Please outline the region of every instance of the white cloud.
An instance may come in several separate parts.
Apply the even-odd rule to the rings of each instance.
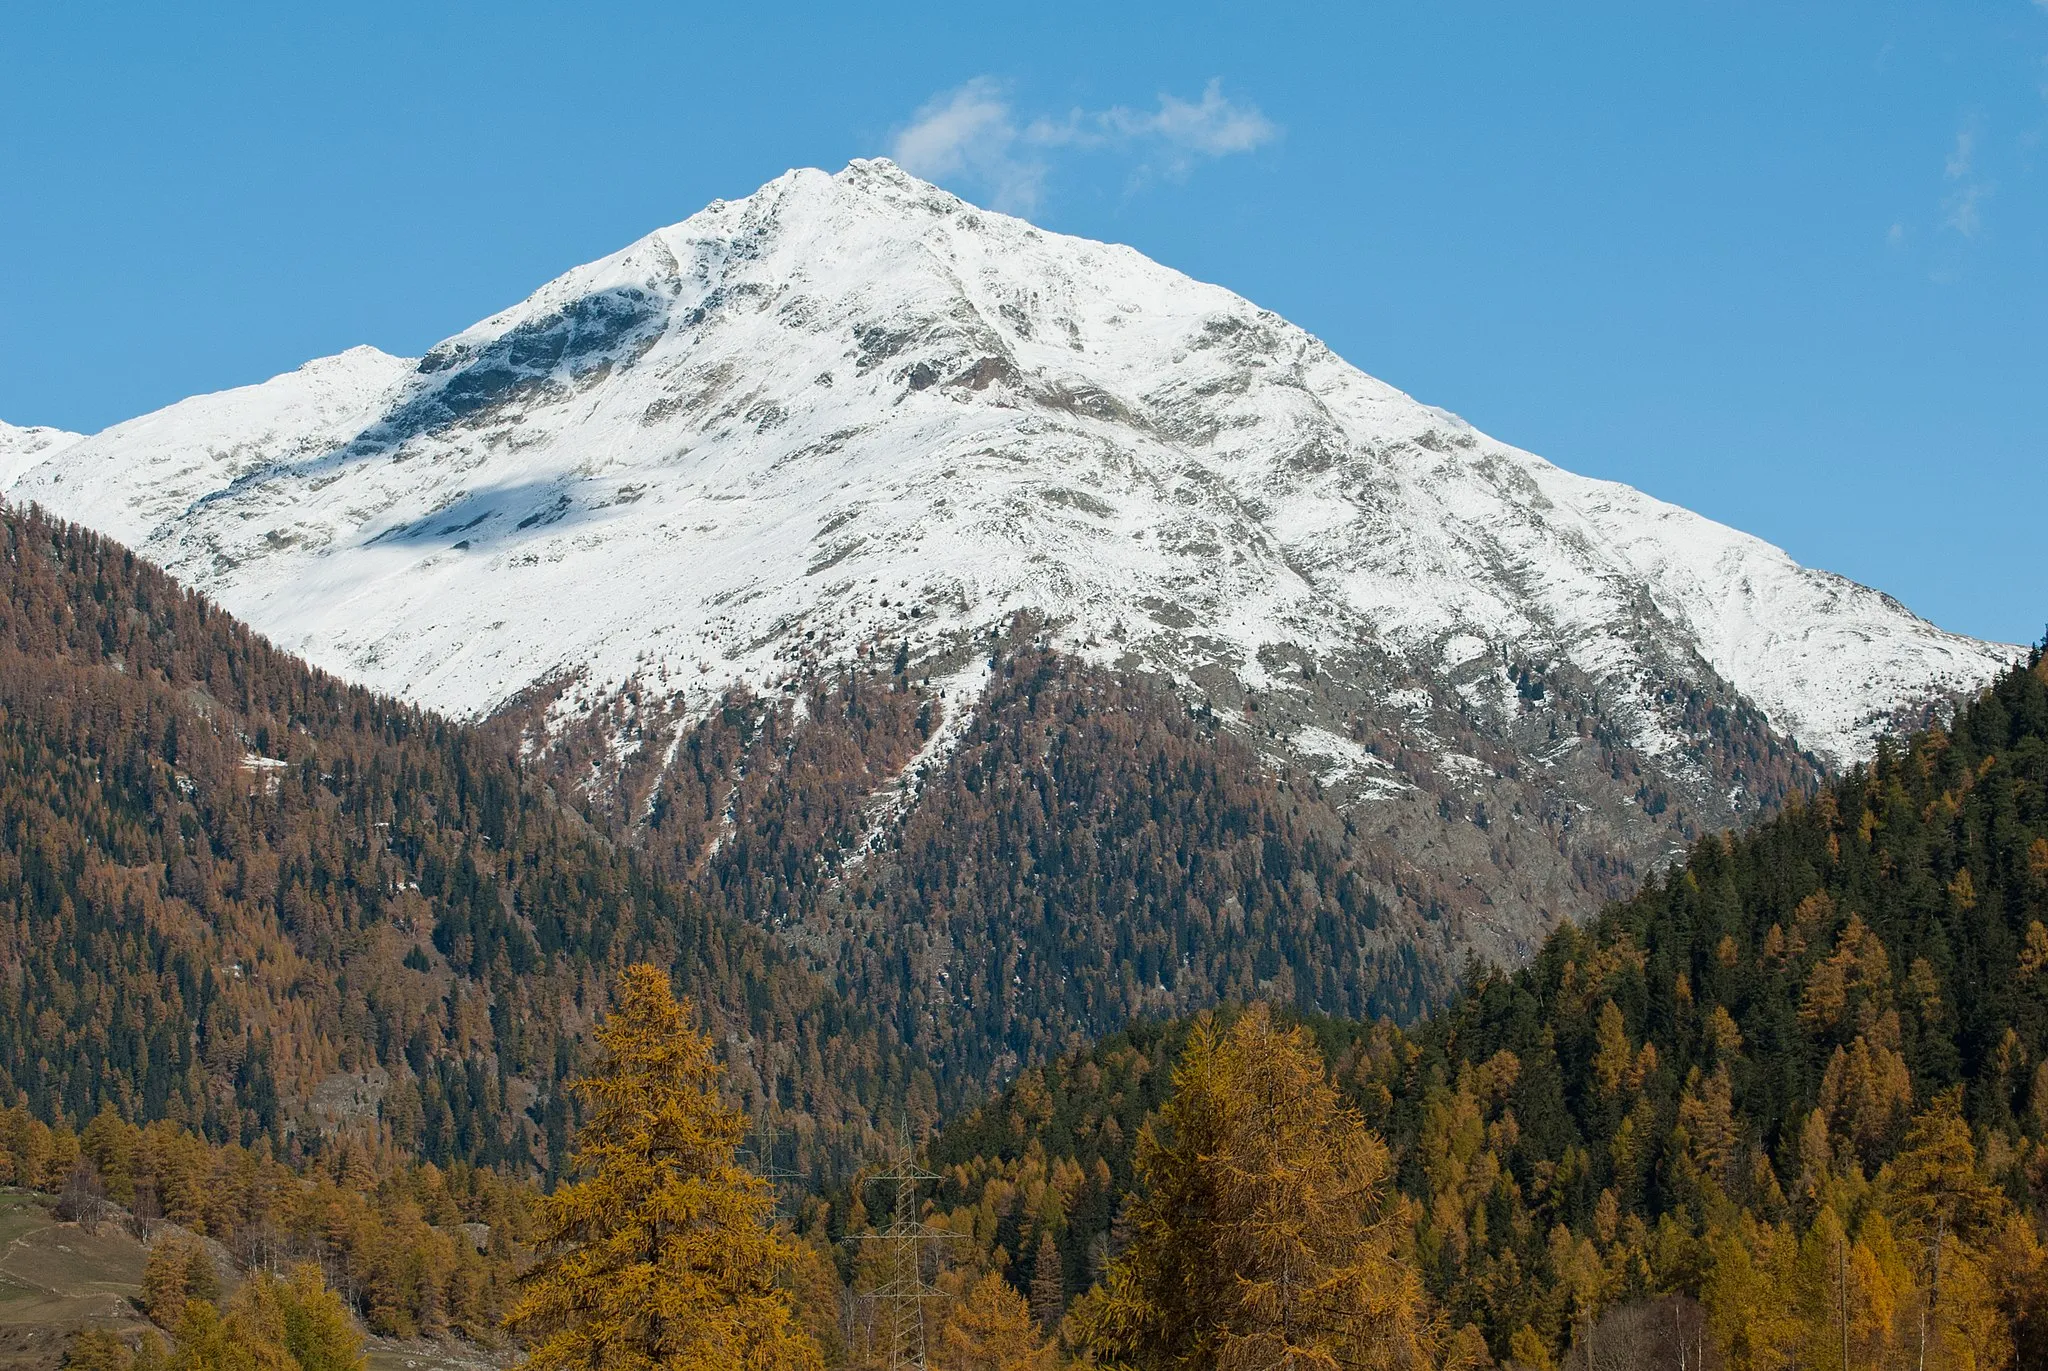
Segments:
[[[910,173],[934,181],[969,178],[991,194],[993,208],[1027,214],[1037,207],[1045,172],[1043,162],[1017,153],[1018,131],[1000,84],[987,77],[977,77],[955,90],[928,101],[893,141],[891,156]]]
[[[1020,124],[1003,85],[984,75],[927,102],[893,141],[891,155],[906,170],[930,180],[964,180],[990,196],[994,208],[1029,214],[1037,207],[1048,171],[1045,154],[1057,150],[1111,151],[1134,159],[1137,174],[1160,170],[1174,176],[1186,175],[1198,160],[1251,152],[1275,139],[1281,130],[1255,107],[1225,98],[1219,81],[1211,80],[1197,101],[1162,93],[1155,110],[1135,110],[1120,105],[1097,111],[1075,109],[1062,118],[1039,116]]]
[[[1275,138],[1280,130],[1254,106],[1236,104],[1223,96],[1219,80],[1210,81],[1198,102],[1161,94],[1157,110],[1141,111],[1119,106],[1096,112],[1073,110],[1063,120],[1039,119],[1026,131],[1031,140],[1044,146],[1137,147],[1151,154],[1162,150],[1175,157],[1219,156],[1252,151]]]
[[[1954,145],[1945,162],[1945,178],[1955,186],[1943,202],[1943,225],[1965,238],[1975,238],[1983,229],[1983,207],[1993,188],[1991,184],[1975,174],[1975,135],[1969,130],[1958,131]]]
[[[1989,196],[1989,187],[1975,182],[1961,187],[1944,201],[1944,225],[1966,238],[1974,238],[1981,232],[1983,225],[1983,203]]]
[[[1975,136],[1971,131],[1958,131],[1954,146],[1945,162],[1945,174],[1950,181],[1969,176],[1974,155]]]
[[[1211,80],[1198,102],[1189,102],[1162,94],[1158,111],[1147,115],[1114,108],[1107,116],[1112,124],[1130,136],[1159,138],[1170,146],[1206,156],[1220,156],[1254,150],[1277,137],[1279,129],[1253,106],[1233,104],[1221,94],[1220,81]]]

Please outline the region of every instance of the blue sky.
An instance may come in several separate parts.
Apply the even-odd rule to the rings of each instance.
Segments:
[[[448,4],[313,6],[7,6],[0,22],[0,419],[91,430],[195,392],[250,382],[361,341],[413,354],[576,264],[783,171],[894,151],[968,197],[1017,209],[1051,228],[1124,242],[1298,321],[1366,370],[1574,470],[1624,480],[1785,545],[1798,558],[1882,587],[1945,627],[2017,641],[2041,637],[2048,596],[2048,0],[1904,6],[1859,4],[924,6],[869,7]]]

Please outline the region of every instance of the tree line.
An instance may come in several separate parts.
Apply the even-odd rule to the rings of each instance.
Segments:
[[[1465,895],[1371,842],[1308,781],[1272,774],[1251,743],[1153,682],[1084,666],[1043,648],[1032,624],[990,641],[991,687],[966,718],[944,722],[905,658],[810,681],[798,697],[733,697],[677,732],[673,701],[636,682],[566,732],[539,728],[563,681],[484,725],[459,724],[340,682],[290,657],[113,542],[28,509],[0,515],[0,964],[0,1098],[78,1125],[108,1106],[139,1122],[169,1118],[214,1141],[268,1139],[287,1156],[345,1128],[310,1108],[323,1082],[358,1080],[379,1137],[430,1159],[560,1175],[577,1106],[567,1087],[604,994],[631,960],[665,965],[730,1045],[738,1097],[786,1139],[782,1160],[820,1186],[848,1174],[905,1114],[926,1131],[1023,1067],[1139,1019],[1256,998],[1316,1012],[1411,1021],[1448,993]],[[1805,774],[1740,721],[1707,721],[1727,736],[1714,764],[1757,793],[1795,793]],[[942,722],[955,731],[917,779],[920,801],[899,821],[887,798]],[[1588,890],[1623,877],[1586,851]],[[1629,759],[1592,734],[1587,744],[1624,771]]]

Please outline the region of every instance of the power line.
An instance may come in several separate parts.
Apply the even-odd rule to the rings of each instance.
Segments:
[[[892,1222],[883,1230],[857,1235],[861,1243],[877,1245],[884,1255],[887,1276],[881,1284],[863,1293],[888,1313],[889,1371],[924,1371],[928,1364],[928,1303],[952,1298],[925,1278],[926,1266],[937,1267],[938,1244],[961,1236],[925,1223],[919,1218],[919,1190],[942,1179],[911,1162],[907,1136],[902,1150],[906,1160],[895,1169],[869,1178],[869,1183],[896,1185]]]

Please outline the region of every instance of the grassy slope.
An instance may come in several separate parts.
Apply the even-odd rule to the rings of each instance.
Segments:
[[[59,1366],[71,1334],[85,1328],[105,1328],[133,1341],[152,1326],[137,1308],[148,1249],[120,1218],[101,1223],[93,1233],[55,1217],[52,1196],[0,1190],[0,1371],[48,1371]],[[370,1371],[495,1371],[509,1363],[509,1356],[463,1344],[369,1338],[364,1348]]]

